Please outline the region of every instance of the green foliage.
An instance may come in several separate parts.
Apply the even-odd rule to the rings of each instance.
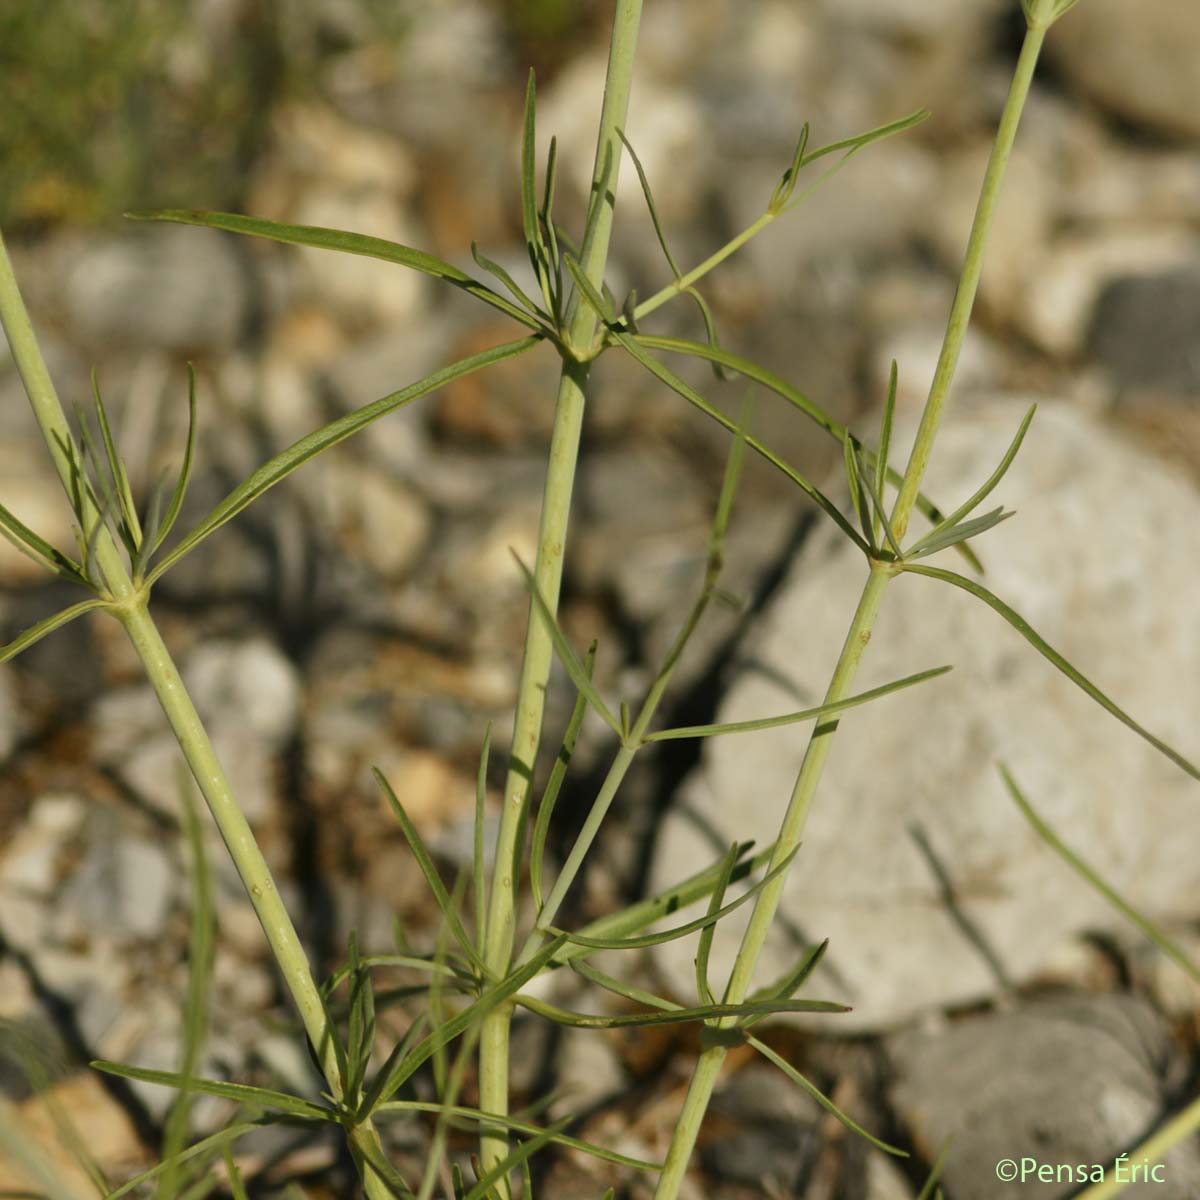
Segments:
[[[945,674],[941,666],[856,694],[852,685],[888,583],[902,573],[953,585],[990,607],[1097,704],[1197,779],[1200,769],[1129,716],[998,597],[971,578],[917,561],[951,547],[977,570],[973,542],[1011,514],[1000,508],[973,516],[1010,468],[1034,417],[1030,409],[997,468],[964,503],[947,514],[920,490],[974,295],[993,202],[980,205],[937,374],[912,457],[903,472],[889,462],[897,385],[894,363],[874,449],[788,381],[722,346],[697,282],[772,223],[790,213],[871,144],[913,128],[924,112],[811,149],[807,123],[760,218],[689,271],[680,270],[645,172],[623,131],[640,0],[619,0],[588,220],[578,244],[556,225],[553,214],[557,145],[552,143],[539,190],[536,160],[536,85],[531,72],[525,92],[518,185],[522,235],[537,288],[528,290],[473,243],[473,262],[497,287],[423,250],[356,233],[193,209],[155,209],[132,214],[382,260],[444,282],[516,322],[523,336],[442,368],[312,432],[258,467],[168,551],[163,549],[181,511],[196,452],[197,389],[189,375],[189,432],[170,499],[164,483],[139,507],[95,376],[92,410],[72,433],[53,391],[0,242],[0,315],[77,520],[78,557],[68,557],[0,507],[0,532],[46,570],[93,593],[0,649],[1,662],[83,613],[110,610],[125,624],[252,898],[326,1079],[318,1097],[198,1076],[213,950],[211,885],[196,814],[184,810],[193,866],[192,982],[183,1016],[185,1049],[177,1072],[99,1061],[106,1073],[176,1089],[161,1164],[114,1190],[95,1178],[110,1200],[153,1181],[160,1197],[202,1182],[222,1159],[233,1195],[248,1194],[231,1153],[237,1139],[270,1123],[340,1128],[371,1200],[388,1196],[432,1200],[451,1129],[466,1124],[481,1137],[472,1183],[457,1162],[448,1168],[456,1200],[508,1200],[514,1173],[531,1186],[530,1158],[547,1145],[566,1146],[622,1167],[659,1174],[657,1200],[674,1200],[723,1058],[731,1046],[753,1048],[850,1130],[886,1153],[903,1154],[858,1125],[750,1028],[780,1013],[838,1014],[844,1005],[800,996],[826,950],[821,942],[772,985],[750,986],[814,797],[838,714]],[[186,554],[290,474],[380,418],[458,379],[546,343],[562,362],[554,446],[536,562],[517,565],[530,594],[529,632],[509,769],[527,785],[506,791],[497,855],[490,863],[484,834],[490,728],[475,780],[474,861],[451,888],[403,803],[379,771],[374,774],[440,915],[439,934],[431,953],[368,954],[352,934],[345,962],[320,989],[284,910],[267,910],[263,897],[277,890],[148,614],[149,589]],[[595,680],[595,643],[581,659],[558,622],[557,600],[583,403],[591,362],[611,349],[627,355],[655,380],[731,434],[729,459],[709,534],[703,585],[640,703],[606,700]],[[739,722],[650,731],[677,667],[717,591],[746,451],[770,461],[866,557],[869,577],[823,703],[802,711]],[[804,721],[818,723],[775,843],[752,857],[743,842],[688,879],[573,931],[554,924],[636,755],[652,741],[729,735]],[[685,1023],[701,1025],[701,1055],[666,1163],[646,1161],[573,1137],[567,1120],[547,1127],[508,1114],[507,1025],[517,1006],[565,1027],[601,1030]],[[54,38],[47,15],[0,15],[0,52],[19,63],[44,49],[53,67],[81,64],[96,87],[65,89],[81,107],[40,113],[40,127],[62,138],[127,79],[143,80],[181,19],[178,3],[160,6],[165,23],[150,30],[145,2],[116,0],[83,38],[75,24],[92,6],[74,4]],[[659,357],[684,354],[779,396],[841,446],[846,498],[818,487],[751,433],[749,395],[736,422]],[[624,152],[635,169],[671,281],[647,300],[618,303],[604,279],[612,201]],[[589,708],[611,733],[611,762],[565,862],[552,872],[546,854],[557,801]],[[607,975],[588,960],[601,951],[634,951],[695,934],[697,1004],[690,1007]],[[995,199],[1044,30],[1075,0],[1022,0],[1031,30],[1015,76],[982,194]],[[532,785],[544,693],[555,656],[576,690],[576,703],[536,811]],[[436,1114],[432,1156],[415,1191],[389,1161],[375,1123]],[[531,986],[541,975],[569,969],[638,1010],[587,1014],[552,1005]],[[17,117],[0,137],[0,155],[17,164],[0,204],[37,215],[21,162],[33,160],[29,96],[7,106]],[[1048,829],[1005,775],[1015,800],[1049,845],[1170,954],[1172,947]],[[192,1095],[220,1097],[255,1115],[191,1144],[187,1111]],[[713,981],[711,969],[715,925],[744,905],[754,906],[729,981]],[[643,333],[640,323],[679,296],[698,305],[705,341]],[[544,32],[572,19],[570,6],[523,0],[512,16]],[[405,1034],[384,1052],[379,1011],[401,1001],[420,1001]],[[513,941],[517,887],[528,864],[535,907],[522,944]],[[48,195],[100,195],[84,160],[71,184],[38,182]],[[405,967],[422,982],[390,992],[376,989],[375,971]],[[467,1066],[479,1048],[480,1105],[458,1104]],[[422,1070],[431,1074],[436,1101],[411,1099],[411,1081]],[[141,174],[119,160],[106,179],[118,192]],[[255,137],[255,122],[242,130],[209,114],[223,138]],[[663,919],[702,902],[703,914],[661,929]],[[17,68],[0,74],[0,99],[23,79]],[[929,521],[929,530],[908,541],[912,509]],[[234,63],[228,93],[244,99]],[[107,38],[121,43],[102,63]]]

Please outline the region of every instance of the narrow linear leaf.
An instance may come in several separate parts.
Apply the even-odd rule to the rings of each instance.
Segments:
[[[93,366],[90,377],[92,392],[110,474],[116,490],[121,513],[136,546],[140,548],[142,541],[142,533],[126,468],[117,451],[99,386],[97,369]]]
[[[705,328],[706,342],[712,347],[719,349],[721,345],[715,319],[707,303],[697,288],[693,286],[684,289],[683,293],[689,296],[698,307]],[[730,376],[717,360],[712,360],[710,366],[715,379],[726,383]],[[636,333],[632,319],[627,322],[630,332]],[[631,307],[631,314],[635,311]]]
[[[200,1078],[189,1078],[178,1073],[154,1070],[103,1060],[95,1060],[90,1065],[97,1070],[120,1077],[180,1089],[185,1087],[189,1090],[315,1121],[336,1122],[337,1116],[333,1111],[297,1096],[259,1087]]]
[[[646,339],[642,336],[634,337],[614,328],[610,335],[625,348],[633,358],[669,387],[731,432],[736,432],[737,426],[733,421],[707,401],[666,366],[643,349]],[[864,553],[869,552],[869,548],[861,536],[845,518],[834,503],[811,483],[756,439],[746,434],[746,444],[779,469],[821,508]]]
[[[890,366],[887,392],[881,420],[879,446],[875,456],[875,491],[881,502],[876,516],[875,537],[879,536],[881,520],[885,515],[882,503],[887,477],[890,453],[890,448],[898,386],[898,365],[894,358]]]
[[[566,939],[561,936],[550,941],[525,964],[500,982],[482,993],[478,999],[438,1027],[405,1053],[398,1053],[402,1047],[396,1049],[381,1069],[359,1108],[357,1119],[361,1122],[381,1104],[391,1099],[400,1086],[435,1053],[488,1013],[511,997],[540,972],[560,951]]]
[[[519,567],[539,617],[544,623],[551,638],[555,651],[579,693],[584,696],[596,712],[619,737],[624,737],[621,721],[609,709],[592,683],[588,672],[575,654],[539,589],[533,575],[514,553],[514,557]]]
[[[637,1028],[665,1025],[706,1022],[745,1016],[766,1016],[784,1013],[843,1013],[851,1011],[849,1006],[834,1002],[815,1000],[746,1001],[734,1004],[711,1004],[673,1010],[603,1016],[573,1012],[534,998],[518,995],[515,1002],[550,1021],[567,1027],[596,1029]]]
[[[960,521],[981,504],[1006,475],[1019,450],[1038,407],[1033,404],[1025,414],[1019,427],[1000,463],[980,488],[951,514],[939,521],[928,534],[911,548],[910,553],[922,546],[924,542],[935,536],[945,529],[957,526]]]
[[[950,584],[967,592],[981,600],[1000,615],[1046,659],[1104,709],[1193,778],[1200,781],[1200,769],[1181,754],[1139,724],[1043,639],[1018,613],[983,586],[965,577],[944,569],[905,563],[901,568],[904,572],[925,576]]]
[[[953,525],[944,526],[938,531],[924,537],[907,552],[905,558],[916,559],[926,557],[979,535],[1015,515],[1014,511],[998,508],[987,514]]]
[[[353,232],[313,226],[288,224],[230,213],[164,209],[131,211],[124,214],[130,219],[174,222],[199,226],[252,236],[283,243],[349,253],[395,263],[443,280],[463,290],[531,328],[536,324],[530,316],[479,281],[445,261],[425,252],[389,240]]]
[[[189,778],[181,764],[179,783],[181,806],[191,865],[191,896],[188,965],[188,987],[184,1010],[182,1051],[178,1073],[185,1079],[193,1079],[199,1066],[208,1030],[212,978],[215,962],[215,941],[216,919],[211,873],[204,842],[204,831]],[[185,1084],[169,1111],[165,1125],[161,1152],[164,1158],[173,1157],[183,1150],[188,1139],[190,1107],[189,1090]],[[178,1193],[178,1181],[173,1172],[163,1177],[156,1193],[165,1200],[173,1200]]]
[[[670,729],[646,735],[646,741],[707,737],[760,730],[810,720],[828,717],[948,673],[953,668],[948,665],[923,671],[841,700],[812,708],[775,717],[728,723]]]
[[[574,961],[570,963],[571,969],[598,986],[624,999],[666,1012],[678,1011],[684,1006],[629,984],[624,983],[590,965],[584,961]]]
[[[531,69],[528,76],[524,109],[521,154],[521,191],[523,232],[531,264],[549,311],[554,312],[556,299],[550,284],[548,268],[550,255],[543,239],[539,223],[536,196],[535,164],[536,144],[536,89],[535,72]]]
[[[476,949],[462,924],[461,919],[446,889],[424,842],[396,794],[380,770],[373,767],[372,772],[378,785],[388,801],[450,932],[468,957],[482,970],[483,964]]]
[[[774,983],[750,996],[750,1000],[790,999],[797,993],[815,970],[824,956],[829,944],[829,939],[827,938],[811,948],[795,967]],[[745,1022],[744,1027],[748,1027],[755,1022]]]
[[[702,929],[699,940],[695,962],[695,971],[698,999],[702,1005],[711,1006],[715,1004],[715,998],[711,990],[708,979],[708,965],[716,926],[715,921]],[[721,874],[709,900],[707,916],[711,917],[721,908],[737,856],[738,847],[735,842],[727,852],[721,864]]]
[[[580,933],[594,940],[615,939],[631,934],[707,897],[720,878],[722,859],[680,882],[626,908],[590,922]],[[748,841],[739,845],[739,859],[730,882],[738,882],[753,872],[767,866],[773,854],[773,844],[749,859],[744,857],[754,845]],[[555,965],[568,963],[572,965],[589,954],[593,948],[579,944],[567,944],[562,952],[556,956]]]
[[[863,452],[869,465],[874,466],[878,460],[876,454],[852,437],[845,425],[837,421],[806,396],[777,375],[751,360],[720,347],[681,338],[642,334],[638,334],[634,340],[646,350],[660,350],[718,362],[731,371],[757,382],[789,403],[832,437],[841,443],[848,435]],[[933,525],[944,520],[944,513],[923,493],[918,493],[917,508]],[[981,566],[968,546],[962,546],[960,551],[974,569],[979,570]],[[902,482],[902,474],[889,466],[886,472],[887,479],[897,486]]]
[[[578,690],[575,703],[558,753],[538,807],[531,841],[530,860],[530,881],[536,910],[540,913],[544,905],[542,882],[545,847],[557,799],[579,736],[588,703],[586,695]],[[598,644],[594,639],[588,650],[583,667],[584,673],[591,682]]]
[[[546,1145],[570,1123],[571,1118],[565,1118],[522,1143],[487,1171],[478,1175],[478,1181],[466,1195],[465,1200],[492,1200],[492,1196],[499,1198],[504,1194],[494,1190],[492,1185],[499,1180],[504,1179],[515,1169],[525,1162],[535,1153]]]
[[[803,155],[801,165],[806,165],[826,155],[849,149],[859,149],[876,142],[906,131],[922,123],[932,115],[928,109],[920,109],[900,119],[874,128],[861,134],[830,143]]]
[[[305,463],[391,411],[432,392],[445,384],[488,366],[513,358],[531,349],[543,340],[539,335],[510,342],[452,364],[399,391],[390,394],[338,419],[307,435],[257,469],[225,498],[156,565],[146,581],[152,583],[203,540],[234,517],[252,502]]]
[[[689,935],[717,922],[749,901],[777,876],[786,871],[797,851],[797,846],[787,856],[752,887],[736,899],[698,919],[662,932],[630,937],[609,938],[590,936],[584,933],[568,933],[555,928],[548,931],[572,943],[594,949],[638,949],[662,944]],[[724,868],[724,858],[720,869],[712,886],[719,886]]]
[[[885,540],[896,561],[904,556],[885,507],[881,492],[877,488],[871,471],[868,466],[865,449],[860,448],[853,451],[857,462],[859,483],[869,501],[873,519],[871,523],[871,537],[877,537],[877,531],[882,530]]]
[[[97,599],[92,599],[75,604],[49,617],[22,632],[12,641],[0,647],[0,664],[9,661],[49,634],[87,612],[110,607],[107,601]]]
[[[643,165],[623,130],[617,129],[617,134],[629,154],[637,175],[657,240],[674,278],[678,280],[682,277],[676,261],[671,253],[653,196],[651,187]]]
[[[88,587],[92,586],[80,565],[59,551],[27,527],[6,506],[0,505],[0,533],[18,550],[37,564],[48,569],[57,575]]]
[[[229,1145],[250,1133],[273,1124],[272,1120],[264,1119],[236,1123],[195,1143],[178,1154],[157,1164],[152,1168],[134,1177],[106,1195],[103,1200],[117,1200],[146,1183],[158,1178],[161,1174],[208,1153]]]
[[[858,458],[851,441],[848,437],[843,440],[843,462],[852,506],[864,536],[872,551],[874,550],[872,523],[872,511],[868,504],[865,487],[860,477]]]
[[[360,1134],[354,1138],[353,1147],[354,1151],[374,1173],[395,1200],[415,1200],[415,1195],[397,1169],[386,1159],[378,1142],[369,1136]]]
[[[377,1116],[415,1112],[442,1114],[481,1125],[537,1136],[550,1134],[550,1130],[510,1116],[491,1113],[468,1107],[416,1101],[393,1101],[379,1106],[375,1111]],[[552,1133],[548,1140],[553,1144],[560,1145],[608,1162],[641,1170],[660,1170],[661,1164],[627,1155],[560,1133]]]
[[[881,1140],[870,1133],[846,1114],[789,1062],[756,1037],[749,1035],[747,1039],[750,1045],[782,1071],[790,1079],[804,1090],[848,1129],[862,1137],[878,1149],[890,1155],[904,1158],[909,1157],[908,1152]]]
[[[579,262],[573,254],[568,253],[564,258],[564,262],[581,297],[593,310],[603,325],[611,325],[615,320],[615,305],[606,284],[602,284],[599,292],[588,279]]]
[[[916,1200],[929,1200],[935,1194],[940,1197],[942,1193],[937,1184],[949,1153],[953,1138],[947,1137],[943,1143],[931,1170]]]
[[[193,467],[197,422],[196,374],[194,364],[188,362],[188,428],[182,464],[170,502],[157,535],[153,543],[152,553],[156,552],[168,536],[175,523],[185,498]]]
[[[539,320],[539,326],[549,320],[547,315],[527,293],[520,287],[507,270],[480,251],[477,242],[471,241],[471,255],[478,266],[494,276],[513,296],[522,307]]]
[[[1082,878],[1104,897],[1108,903],[1135,925],[1146,937],[1196,982],[1200,984],[1200,967],[1172,940],[1164,934],[1158,926],[1127,901],[1075,852],[1062,841],[1052,828],[1034,809],[1020,789],[1010,771],[1004,764],[1000,764],[999,769],[1007,790],[1028,822],[1048,846]]]
[[[790,198],[795,187],[797,178],[802,165],[810,134],[810,125],[806,121],[802,127],[790,165],[777,183],[766,211],[773,213],[779,212]]]
[[[76,414],[82,442],[84,463],[90,468],[90,478],[87,470],[80,468],[77,483],[79,491],[101,516],[93,530],[93,536],[103,524],[111,523],[111,527],[131,558],[135,556],[139,548],[139,540],[124,511],[124,503],[119,494],[119,477],[106,467],[92,433],[91,423],[82,410],[77,407]],[[82,505],[76,504],[76,513],[82,520]]]
[[[223,1155],[227,1178],[233,1200],[250,1200],[236,1163],[233,1157],[231,1146],[226,1142]]]
[[[473,833],[473,895],[476,936],[479,941],[478,951],[483,954],[483,941],[486,929],[486,907],[487,903],[485,829],[486,801],[486,788],[492,728],[490,720],[486,727],[476,779],[475,803]]]

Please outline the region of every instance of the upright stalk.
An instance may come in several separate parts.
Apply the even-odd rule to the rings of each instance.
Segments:
[[[333,1095],[341,1095],[342,1080],[322,999],[311,974],[307,957],[271,873],[175,665],[148,610],[148,588],[130,576],[118,546],[78,480],[81,459],[19,290],[4,241],[0,234],[0,319],[49,452],[68,496],[78,496],[79,511],[114,612],[128,634],[237,869]],[[385,1200],[391,1194],[379,1176],[362,1164],[358,1144],[377,1145],[377,1136],[369,1123],[349,1132],[370,1200]]]
[[[512,955],[520,847],[543,722],[545,693],[553,657],[551,637],[531,603],[504,797],[489,898],[484,958],[488,970],[498,979],[508,971]],[[533,574],[538,590],[552,613],[557,611],[569,514],[583,418],[585,394],[598,318],[577,296],[567,317],[566,348],[558,392]],[[607,262],[621,152],[619,131],[625,127],[642,0],[617,0],[593,175],[593,198],[580,263],[589,282],[599,291]],[[501,1115],[508,1113],[508,1041],[512,1007],[501,1006],[484,1018],[480,1043],[480,1108]],[[506,1154],[506,1140],[498,1135],[482,1138],[481,1151],[484,1169],[494,1166]]]
[[[1030,20],[988,164],[940,356],[904,480],[899,492],[892,519],[897,539],[903,537],[934,443],[964,339],[978,285],[986,243],[1022,111],[1048,24]],[[676,1200],[727,1050],[723,1045],[711,1045],[700,1054],[655,1194],[655,1200]],[[890,563],[874,559],[824,700],[829,703],[848,696],[881,607],[887,584],[899,568]],[[819,722],[811,735],[781,827],[770,864],[772,869],[796,851],[828,757],[838,721]],[[744,1001],[787,880],[783,871],[757,897],[723,999],[732,1005]]]

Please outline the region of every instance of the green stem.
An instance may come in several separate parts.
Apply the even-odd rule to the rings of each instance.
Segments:
[[[903,540],[942,418],[977,293],[988,236],[997,206],[1002,182],[1011,153],[1020,119],[1047,27],[1029,24],[987,166],[949,319],[948,326],[914,444],[892,515],[891,523],[897,540]]]
[[[638,322],[687,290],[691,286],[728,258],[774,221],[780,212],[767,211],[749,226],[695,267],[636,306],[634,310],[634,320]]]
[[[68,497],[79,497],[79,515],[88,531],[95,527],[93,554],[114,603],[113,609],[129,636],[235,864],[332,1091],[340,1095],[341,1078],[322,1001],[297,934],[266,863],[174,663],[147,608],[147,589],[131,579],[120,551],[85,491],[77,486],[80,459],[60,401],[49,374],[16,281],[7,250],[0,235],[0,318],[44,439]],[[372,1170],[363,1177],[370,1200],[386,1200],[390,1192]],[[369,1125],[354,1135],[362,1140],[378,1139]]]
[[[981,195],[934,380],[893,516],[897,538],[902,537],[925,471],[966,332],[981,271],[983,253],[1004,174],[1046,29],[1029,25],[984,179]],[[655,1200],[676,1200],[728,1048],[715,1044],[701,1052],[655,1193]],[[797,848],[824,769],[838,721],[819,722],[811,735],[770,862],[772,869]],[[825,697],[828,703],[847,697],[871,636],[887,585],[896,569],[889,564],[874,560]],[[723,999],[728,1003],[740,1003],[748,994],[757,963],[785,887],[787,872],[783,872],[758,894]]]
[[[520,835],[524,828],[543,721],[545,693],[553,658],[551,637],[531,603],[505,791],[490,891],[484,957],[488,969],[498,979],[508,971],[513,950]],[[599,291],[606,269],[621,151],[618,130],[625,127],[642,0],[617,0],[592,184],[598,189],[607,178],[607,194],[594,203],[581,254],[581,264],[586,277]],[[589,364],[564,356],[544,491],[534,574],[536,585],[552,614],[557,610],[569,513],[582,425]],[[480,1109],[502,1116],[508,1113],[508,1038],[512,1008],[504,1004],[485,1017],[480,1038]],[[564,343],[570,355],[588,356],[598,322],[590,307],[575,298]],[[500,1161],[508,1151],[504,1137],[492,1135],[481,1138],[481,1156],[485,1171]]]

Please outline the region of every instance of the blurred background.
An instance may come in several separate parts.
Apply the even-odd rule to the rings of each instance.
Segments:
[[[123,219],[130,208],[211,208],[363,232],[424,248],[472,271],[470,243],[525,280],[517,174],[525,74],[537,71],[539,161],[559,137],[558,220],[577,234],[591,166],[612,7],[607,0],[17,0],[0,8],[0,222],[63,402],[85,406],[94,365],[139,497],[181,459],[190,360],[199,370],[199,452],[183,530],[269,456],[329,420],[518,332],[465,295],[386,263]],[[914,1153],[898,1166],[851,1136],[765,1064],[736,1056],[698,1159],[694,1196],[911,1200],[946,1135],[958,1135],[945,1182],[949,1200],[994,1196],[997,1157],[1106,1162],[1191,1093],[1197,989],[1135,938],[1031,836],[993,777],[1002,752],[1081,851],[1195,951],[1200,903],[1194,793],[1125,734],[1051,683],[1051,673],[985,613],[977,631],[924,592],[882,640],[912,650],[913,664],[881,655],[872,683],[949,660],[967,680],[938,710],[943,770],[931,772],[915,693],[910,726],[854,726],[871,750],[830,769],[843,804],[811,832],[827,874],[789,891],[784,923],[794,944],[836,935],[821,993],[852,1000],[853,1024],[774,1030],[772,1042],[862,1123]],[[451,874],[469,861],[475,772],[486,724],[506,746],[528,600],[508,550],[531,562],[558,370],[545,348],[403,408],[307,466],[188,556],[155,587],[155,610],[323,976],[343,962],[349,929],[374,953],[391,948],[397,918],[416,947],[431,946],[437,914],[369,775],[380,766]],[[1190,617],[1200,531],[1200,9],[1163,0],[1084,0],[1051,34],[1026,113],[959,375],[939,501],[952,507],[988,474],[1032,400],[1048,429],[1008,502],[1031,513],[997,530],[995,586],[1154,730],[1196,756],[1200,638]],[[911,424],[929,385],[986,157],[1024,29],[1016,0],[646,0],[628,134],[647,171],[675,257],[686,270],[761,215],[806,120],[816,147],[928,107],[930,120],[868,150],[703,283],[726,347],[763,363],[871,441],[892,359],[899,360],[899,420]],[[174,1069],[186,975],[187,871],[175,747],[118,626],[84,617],[0,668],[0,1018],[49,1058],[54,1093],[114,1179],[153,1160],[170,1096],[162,1088],[101,1084],[78,1066],[97,1056]],[[596,365],[575,504],[561,620],[577,647],[599,638],[598,679],[607,696],[640,694],[697,591],[728,435],[614,352]],[[724,584],[741,605],[715,612],[688,649],[662,723],[685,726],[813,704],[845,623],[841,551],[788,480],[753,460],[738,495]],[[689,873],[780,806],[804,736],[793,727],[780,742],[666,742],[637,769],[572,904],[578,922]],[[518,1023],[517,1100],[562,1090],[562,1111],[586,1111],[585,1136],[661,1156],[696,1049],[693,1036],[553,1036]],[[205,1074],[303,1088],[313,1082],[252,913],[214,836],[220,935]],[[0,501],[53,544],[73,547],[72,523],[5,346],[0,348]],[[253,1194],[349,1195],[337,1145],[273,1131],[244,1151]],[[630,163],[623,166],[609,284],[649,296],[670,279]],[[784,458],[838,496],[841,448],[775,396],[755,396],[753,431]],[[0,541],[0,641],[78,598]],[[564,853],[614,749],[601,728],[587,727],[564,795],[554,853]],[[562,1155],[546,1167],[546,1196],[648,1195],[645,1183]],[[690,1000],[690,942],[681,951],[624,963],[643,982]],[[32,1136],[63,1157],[23,1070],[0,1064],[0,1084]],[[747,388],[679,358],[670,364],[726,412],[736,412]],[[1155,1199],[1197,1194],[1200,1150],[1185,1145]],[[703,339],[699,314],[683,301],[656,314],[653,331]],[[556,673],[545,734],[553,751],[575,697]],[[413,1123],[394,1130],[397,1152],[419,1163],[429,1130]],[[220,1103],[201,1102],[194,1117],[201,1132],[230,1119]],[[580,990],[560,1002],[597,1012],[605,999]],[[0,1154],[0,1189],[21,1186]]]

